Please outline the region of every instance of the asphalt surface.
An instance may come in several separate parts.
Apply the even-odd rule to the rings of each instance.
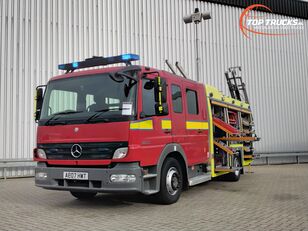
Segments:
[[[193,187],[183,193],[179,201],[172,205],[156,205],[149,198],[138,195],[120,195],[100,194],[94,199],[90,201],[80,201],[72,197],[68,192],[50,191],[35,187],[33,178],[0,180],[0,230],[75,230],[185,230],[255,230],[308,230],[308,164],[299,165],[261,166],[252,167],[253,173],[248,173],[242,176],[239,182],[233,182],[213,181]]]

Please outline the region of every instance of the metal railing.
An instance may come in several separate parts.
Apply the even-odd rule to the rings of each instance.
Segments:
[[[276,160],[280,158],[280,160],[285,160],[288,158],[295,158],[295,161],[289,163],[298,163],[296,164],[305,163],[303,162],[307,163],[308,161],[308,151],[296,151],[294,152],[279,152],[261,153],[256,153],[255,156],[255,161],[253,162],[257,163],[259,159],[264,160],[265,158],[265,163],[266,165],[275,164],[280,164],[287,163],[289,162],[283,161],[279,162],[270,162],[271,159],[276,159]],[[303,157],[306,157],[306,160],[302,161],[300,161],[304,159]]]
[[[7,171],[8,169],[15,168],[32,168],[36,167],[36,162],[35,162],[31,159],[19,159],[15,160],[11,159],[6,159],[8,160],[0,160],[0,171],[2,168],[3,176],[2,178],[7,179],[8,176]],[[18,177],[25,177],[34,176],[32,175],[25,175],[21,176],[15,176]]]

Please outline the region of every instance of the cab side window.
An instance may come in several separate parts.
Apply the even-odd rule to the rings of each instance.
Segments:
[[[186,89],[186,93],[187,107],[188,114],[198,114],[199,112],[198,106],[197,93],[196,91],[188,89]]]
[[[172,94],[172,99],[173,111],[176,113],[182,113],[182,97],[181,88],[177,85],[173,85],[171,86]]]

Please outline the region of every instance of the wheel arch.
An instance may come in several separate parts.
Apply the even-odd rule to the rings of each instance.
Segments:
[[[157,181],[156,188],[158,192],[160,189],[161,170],[163,165],[163,164],[167,158],[172,157],[176,159],[179,163],[181,167],[183,175],[183,187],[184,189],[188,187],[188,178],[187,163],[187,159],[184,151],[180,144],[172,143],[171,144],[167,144],[161,153],[160,157],[157,164]]]

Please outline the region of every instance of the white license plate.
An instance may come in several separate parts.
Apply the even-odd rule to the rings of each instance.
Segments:
[[[86,172],[63,172],[63,178],[66,179],[82,180],[88,180],[88,173]]]

